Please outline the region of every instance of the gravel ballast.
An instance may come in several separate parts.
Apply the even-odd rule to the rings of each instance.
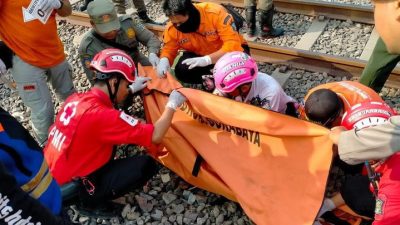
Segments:
[[[193,187],[182,180],[167,168],[162,168],[156,176],[150,180],[149,184],[138,190],[134,190],[119,200],[124,206],[120,214],[114,218],[110,219],[89,218],[78,214],[72,209],[68,210],[72,220],[78,223],[91,225],[100,224],[126,225],[141,224],[151,225],[160,224],[223,224],[227,225],[234,224],[243,225],[252,223],[237,203],[235,203],[200,189]],[[79,93],[89,89],[89,85],[78,58],[78,48],[72,44],[76,36],[85,32],[89,29],[64,22],[59,22],[59,34],[64,44],[67,57],[73,68],[74,85]],[[292,74],[285,88],[286,92],[300,102],[309,89],[323,83],[344,80],[348,79],[344,77],[333,77],[325,73],[306,71],[302,69],[290,68],[289,70]],[[307,27],[311,23],[312,17],[277,13],[278,21],[286,21],[285,24],[277,22],[276,26],[284,26],[289,37],[273,39],[265,40],[267,44],[281,45],[293,47]],[[31,131],[31,126],[29,120],[30,111],[25,107],[16,91],[11,89],[4,84],[0,84],[0,106],[7,110],[21,122],[25,128]],[[364,43],[363,35],[368,36],[368,26],[354,24],[344,25],[347,21],[329,22],[327,31],[333,26],[339,27],[346,32],[358,32],[357,41]],[[400,90],[392,88],[384,88],[380,94],[388,104],[400,110]],[[275,65],[260,63],[259,70],[270,74],[282,65]],[[120,146],[120,152],[126,150],[130,155],[141,154],[142,149],[132,146]],[[358,57],[357,50],[349,52],[349,45],[337,54],[352,57]],[[325,36],[318,42],[322,45],[338,46],[331,43],[335,38]],[[140,97],[138,97],[133,110],[143,117]],[[352,40],[351,34],[348,40],[336,41],[340,45],[344,45]],[[56,109],[61,105],[53,95]],[[315,47],[314,51],[321,52],[322,47]],[[152,13],[159,13],[159,8],[149,7],[157,11]],[[7,79],[12,79],[11,74],[6,74]],[[143,52],[147,50],[142,47]]]
[[[311,49],[313,51],[321,53],[352,58],[358,58],[360,57],[373,29],[372,25],[361,24],[359,23],[354,23],[350,20],[345,21],[330,19],[324,31],[316,41]]]

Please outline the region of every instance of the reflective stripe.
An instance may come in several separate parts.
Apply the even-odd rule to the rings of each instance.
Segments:
[[[41,181],[39,185],[35,188],[33,192],[30,193],[31,196],[36,199],[40,198],[43,193],[46,192],[51,183],[53,179],[51,173],[48,171],[44,178]]]
[[[45,175],[46,171],[48,171],[48,166],[45,160],[43,160],[41,167],[37,174],[28,182],[22,186],[21,185],[21,189],[25,191],[26,192],[30,192],[37,187],[42,180],[44,175]]]

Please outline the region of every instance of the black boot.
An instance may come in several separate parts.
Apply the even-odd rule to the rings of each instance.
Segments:
[[[247,32],[248,36],[252,37],[253,36],[256,34],[256,6],[249,6],[251,7],[246,7],[246,11],[245,12],[247,27],[248,31]]]
[[[261,36],[266,38],[271,37],[277,37],[283,35],[284,31],[282,28],[273,28],[272,22],[273,22],[274,7],[272,7],[272,8],[266,11],[265,10],[261,10],[260,20],[261,32]]]
[[[165,25],[165,23],[161,23],[153,21],[152,19],[148,17],[147,12],[148,11],[142,11],[137,13],[138,17],[142,20],[143,23],[149,23],[159,25]]]
[[[79,9],[81,11],[85,11],[87,8],[88,4],[92,1],[94,0],[84,0],[82,4]]]

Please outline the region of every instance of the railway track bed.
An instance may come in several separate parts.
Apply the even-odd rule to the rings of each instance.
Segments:
[[[76,222],[89,225],[102,224],[181,224],[210,224],[214,223],[225,224],[253,224],[240,208],[234,203],[229,201],[217,206],[214,202],[218,197],[208,192],[191,187],[166,168],[163,168],[150,182],[150,186],[140,190],[136,190],[126,195],[122,202],[125,206],[120,218],[114,218],[109,221],[87,217],[72,213],[71,218]],[[319,52],[312,41],[316,42],[326,34],[330,37],[324,28],[317,38],[309,31],[319,16],[315,15],[287,13],[280,11],[279,17],[292,17],[291,21],[301,18],[308,22],[303,28],[304,32],[299,32],[299,37],[294,41],[288,46],[268,45],[258,40],[250,42],[252,53],[258,61],[260,71],[270,74],[278,72],[288,76],[285,86],[285,91],[296,99],[301,100],[309,89],[322,83],[350,79],[356,79],[367,61],[360,59],[362,54],[357,58],[350,56],[336,56]],[[85,91],[90,87],[83,72],[82,66],[78,58],[77,46],[79,42],[79,37],[88,30],[88,18],[86,14],[78,12],[75,13],[65,21],[59,21],[59,33],[64,45],[68,60],[73,67],[74,84],[78,91]],[[32,129],[29,123],[29,111],[15,92],[0,83],[0,94],[2,99],[0,105],[14,116],[28,129]],[[400,106],[399,73],[397,69],[392,75],[385,88],[380,93],[387,103],[399,110]],[[374,46],[373,31],[371,30],[367,40],[363,42],[363,50]],[[149,212],[145,212],[138,201],[149,203],[154,208]],[[147,25],[152,31],[160,35],[164,28],[160,26]],[[350,27],[357,27],[357,24],[361,24],[360,30],[373,24],[357,22],[353,19]],[[140,97],[134,105],[135,110],[143,114]],[[158,3],[150,2],[152,12],[157,12]],[[341,24],[349,21],[335,19]],[[333,20],[326,17],[323,21],[328,20],[328,25]],[[54,96],[57,108],[60,104]],[[129,150],[133,146],[122,146]],[[298,25],[293,22],[293,30]],[[167,178],[171,178],[169,182],[163,182]],[[300,43],[307,47],[299,48]],[[141,51],[146,52],[145,48],[141,46]],[[175,200],[170,202],[170,198],[176,198]],[[11,80],[10,73],[6,75]],[[315,34],[320,30],[315,29]]]
[[[291,67],[302,68],[307,70],[324,72],[334,76],[345,76],[350,79],[359,77],[367,62],[378,39],[378,35],[372,22],[373,15],[371,6],[358,6],[343,4],[313,1],[310,0],[300,1],[279,0],[274,2],[278,9],[283,11],[276,14],[274,21],[274,26],[282,26],[286,31],[285,35],[281,37],[272,39],[267,39],[257,38],[248,40],[252,55],[260,62],[265,62],[275,64],[284,64]],[[85,13],[74,11],[73,15],[65,19],[71,23],[89,27],[88,17]],[[398,66],[392,73],[386,86],[400,88],[400,69]],[[163,15],[161,9],[159,0],[147,3],[149,11],[155,15]],[[161,37],[164,27],[148,24],[147,27]],[[229,1],[237,7],[238,11],[243,14],[242,4],[240,0]],[[352,19],[338,20],[347,16]],[[213,2],[224,3],[223,0]],[[132,13],[132,8],[127,13]]]

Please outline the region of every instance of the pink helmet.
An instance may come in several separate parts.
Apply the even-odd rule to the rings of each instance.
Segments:
[[[361,129],[372,126],[378,125],[387,121],[391,116],[396,115],[396,112],[386,104],[382,102],[368,101],[355,105],[351,108],[347,110],[343,116],[341,125],[345,127],[345,128],[349,130],[354,128]]]
[[[90,67],[94,69],[101,73],[97,73],[95,79],[105,80],[111,77],[111,74],[116,73],[121,74],[129,82],[134,82],[135,78],[136,68],[132,58],[123,51],[118,49],[114,49],[110,48],[111,49],[105,49],[96,54],[90,64]]]
[[[245,53],[236,51],[234,52],[227,53],[219,59],[215,65],[213,74],[214,76],[216,88],[223,93],[227,93],[231,92],[239,86],[245,83],[249,83],[256,79],[258,72],[258,68],[255,60]]]

